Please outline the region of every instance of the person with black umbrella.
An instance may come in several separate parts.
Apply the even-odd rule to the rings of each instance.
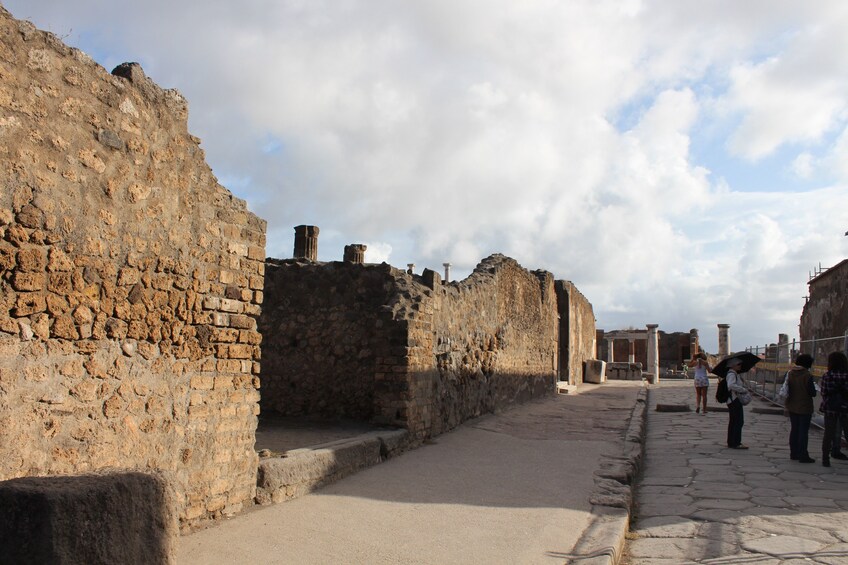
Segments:
[[[726,402],[728,406],[729,416],[727,439],[727,447],[737,449],[749,449],[741,443],[741,434],[744,421],[743,406],[751,401],[751,395],[742,379],[739,375],[750,370],[762,359],[749,351],[732,354],[721,361],[711,371],[718,376],[724,378],[728,393]]]

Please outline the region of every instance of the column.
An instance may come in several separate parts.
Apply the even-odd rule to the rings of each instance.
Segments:
[[[295,259],[303,258],[312,261],[317,261],[319,227],[314,226],[300,225],[295,227],[294,256]]]
[[[629,338],[628,341],[629,350],[628,361],[631,365],[635,363],[635,341],[633,338]]]
[[[729,324],[718,324],[718,353],[719,357],[727,357],[730,353]]]
[[[690,329],[690,359],[694,358],[698,354],[700,349],[699,342],[699,335],[697,329]]]
[[[450,273],[451,263],[447,262],[443,263],[444,269],[444,282],[446,283],[450,282]]]
[[[789,340],[787,334],[779,334],[778,338],[777,353],[777,363],[790,363],[789,346]]]
[[[659,383],[659,359],[658,324],[647,324],[647,372],[651,374],[653,383]]]
[[[607,345],[607,362],[610,363],[616,362],[614,360],[614,347],[615,341],[609,338],[605,338]]]
[[[344,246],[344,254],[343,261],[356,264],[364,264],[365,253],[367,246],[363,244],[352,244]]]

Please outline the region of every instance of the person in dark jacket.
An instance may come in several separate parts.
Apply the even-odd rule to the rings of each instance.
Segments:
[[[787,373],[786,378],[788,393],[785,402],[785,409],[790,419],[791,428],[789,437],[790,459],[805,463],[812,463],[816,461],[808,455],[808,435],[814,407],[813,399],[816,395],[815,382],[810,370],[813,364],[813,356],[806,354],[797,355],[795,364]]]
[[[839,437],[836,432],[838,421],[844,430],[848,424],[848,408],[845,397],[848,392],[848,357],[842,352],[833,352],[828,357],[828,370],[822,377],[820,383],[822,400],[820,409],[824,416],[825,427],[823,436],[822,451],[823,455],[822,466],[829,467],[831,454],[838,450]]]

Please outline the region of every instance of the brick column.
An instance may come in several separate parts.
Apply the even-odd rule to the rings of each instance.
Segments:
[[[729,324],[718,324],[718,353],[719,357],[727,357],[730,353]]]
[[[319,228],[315,226],[300,225],[295,227],[294,256],[295,259],[302,258],[312,261],[317,261]]]
[[[343,261],[356,264],[364,264],[365,253],[367,246],[363,244],[352,244],[344,246],[344,254]]]
[[[699,342],[699,335],[697,329],[690,329],[690,359],[694,358],[698,354],[700,349]]]

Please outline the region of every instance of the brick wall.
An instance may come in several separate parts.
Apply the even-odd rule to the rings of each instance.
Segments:
[[[558,299],[560,322],[560,380],[566,381],[573,385],[583,383],[584,367],[585,361],[598,358],[597,352],[595,320],[592,305],[570,281],[556,281],[556,288]]]
[[[799,333],[802,341],[843,336],[848,332],[848,258],[833,267],[821,273],[809,282],[809,297],[805,304],[800,318]],[[842,351],[845,346],[844,339],[834,339],[826,341],[820,341],[816,343],[814,352],[811,343],[806,343],[801,346],[803,352],[814,354],[817,364],[826,365],[827,356],[833,351]]]
[[[265,302],[259,328],[266,337],[263,346],[263,408],[290,415],[319,415],[325,417],[349,417],[408,428],[421,438],[449,430],[463,421],[502,406],[554,391],[557,329],[554,281],[549,273],[527,271],[511,259],[497,255],[484,260],[467,280],[443,285],[435,272],[417,277],[386,265],[363,265],[301,261],[269,261],[266,275]]]
[[[253,498],[257,458],[253,448],[258,409],[259,334],[256,329],[263,288],[265,224],[216,181],[195,138],[187,132],[187,103],[176,91],[159,89],[136,64],[121,67],[122,77],[113,76],[82,53],[0,9],[0,304],[0,478],[81,473],[108,467],[165,471],[175,484],[183,527],[238,508]]]

